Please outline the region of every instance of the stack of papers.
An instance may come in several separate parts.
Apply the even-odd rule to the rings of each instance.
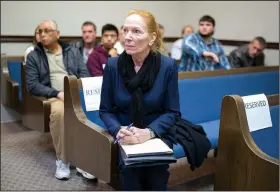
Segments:
[[[173,150],[168,147],[162,140],[158,138],[154,138],[154,139],[149,140],[141,144],[129,145],[125,144],[121,144],[120,146],[121,150],[121,154],[125,165],[144,165],[150,164],[148,165],[163,164],[168,164],[176,162],[176,159],[173,154]]]

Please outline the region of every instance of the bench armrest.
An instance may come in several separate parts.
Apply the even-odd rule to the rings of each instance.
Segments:
[[[22,121],[23,125],[31,129],[37,130],[41,132],[49,132],[49,119],[51,111],[51,106],[49,101],[45,98],[44,97],[32,96],[25,90],[23,90],[23,101],[22,99],[23,106],[23,110]]]
[[[217,168],[215,178],[215,183],[214,190],[228,190],[241,191],[254,190],[258,191],[265,190],[274,190],[279,189],[279,160],[269,156],[259,149],[251,135],[248,125],[244,103],[241,96],[235,95],[228,95],[223,98],[221,112],[221,120],[219,134],[218,148],[219,152],[216,161]],[[268,101],[270,106],[279,104],[279,95],[275,95],[271,96],[268,96]]]
[[[64,120],[65,128],[64,135],[65,161],[78,167],[85,171],[90,173],[94,175],[98,178],[108,183],[111,181],[112,175],[117,169],[117,145],[114,144],[114,138],[104,129],[87,119],[86,115],[84,113],[80,103],[78,81],[76,77],[65,77],[64,84],[64,91],[65,95],[64,102]]]
[[[36,101],[34,102],[40,101],[38,102],[44,103],[49,102],[47,98],[43,97],[35,96],[30,96],[32,100]]]

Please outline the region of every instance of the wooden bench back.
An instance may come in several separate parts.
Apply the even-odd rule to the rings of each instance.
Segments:
[[[8,63],[8,59],[7,55],[3,54],[1,54],[1,83],[2,81],[1,86],[1,101],[4,106],[8,106],[10,105],[8,97],[8,90],[7,90],[8,88],[6,80],[11,78],[9,76]]]
[[[5,54],[1,54],[1,101],[4,106],[14,110],[17,112],[21,113],[21,103],[19,99],[19,91],[20,87],[19,86],[19,82],[12,80],[12,78],[10,74],[8,65],[8,61],[20,61],[18,60],[9,60],[10,58]]]
[[[178,78],[181,79],[189,79],[206,77],[219,76],[231,75],[240,74],[252,73],[263,72],[275,71],[279,71],[279,66],[262,66],[258,67],[252,67],[240,68],[236,68],[228,70],[224,70],[206,71],[186,72],[182,72],[178,73]]]
[[[225,191],[232,190],[240,190],[244,191],[249,190],[259,191],[264,190],[279,190],[279,160],[269,156],[259,149],[255,143],[250,133],[247,121],[244,103],[241,97],[237,95],[233,95],[231,96],[224,96],[222,104],[221,117],[219,134],[218,153],[216,163],[215,186],[215,190],[221,190]],[[279,105],[279,94],[277,95],[268,96],[268,101],[270,106]]]

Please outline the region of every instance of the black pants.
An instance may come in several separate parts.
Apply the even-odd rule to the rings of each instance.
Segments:
[[[141,167],[123,167],[120,171],[120,176],[122,184],[123,190],[130,191],[134,190],[139,191],[163,191],[167,190],[167,186],[169,175],[169,170],[168,172],[169,165],[155,165],[157,166]]]

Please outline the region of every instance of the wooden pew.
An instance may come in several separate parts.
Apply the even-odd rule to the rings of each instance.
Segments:
[[[87,119],[84,113],[80,102],[80,98],[78,90],[83,87],[81,81],[74,76],[65,77],[64,82],[64,87],[65,95],[64,104],[65,110],[64,114],[65,130],[65,160],[70,163],[88,172],[92,173],[99,178],[107,183],[115,189],[120,189],[119,171],[117,166],[118,156],[118,150],[117,145],[113,144],[114,138],[105,130],[96,124]],[[194,171],[191,171],[186,158],[179,159],[178,163],[170,165],[171,176],[169,180],[169,186],[173,186],[179,183],[183,183],[182,178],[184,182],[186,176],[190,180],[206,175],[208,175],[214,172],[214,152],[212,149],[208,155],[209,159],[206,159],[204,164],[199,168]],[[81,150],[81,147],[86,147],[86,150]],[[99,162],[94,164],[90,162]],[[75,155],[79,152],[79,156]],[[90,154],[87,149],[90,149]]]
[[[221,119],[219,137],[218,154],[216,162],[216,166],[215,185],[214,190],[231,191],[247,191],[251,190],[256,191],[269,191],[267,190],[279,191],[279,159],[276,159],[268,155],[261,150],[255,142],[249,129],[247,121],[244,103],[241,97],[237,95],[225,96],[222,103]],[[268,100],[270,107],[272,106],[279,105],[279,95],[268,96]],[[279,118],[278,113],[277,118]],[[279,134],[278,139],[279,141]]]
[[[70,163],[90,173],[94,174],[98,178],[110,184],[113,188],[118,189],[119,187],[119,178],[117,164],[117,147],[113,143],[114,138],[105,130],[96,124],[90,121],[84,112],[80,98],[80,90],[82,87],[81,80],[77,80],[73,75],[69,77],[65,77],[64,82],[65,99],[64,102],[65,112],[64,116],[65,126],[65,160]],[[180,158],[177,163],[169,165],[171,174],[169,180],[169,186],[174,186],[199,177],[213,173],[215,170],[215,159],[210,157],[214,157],[214,153],[212,150],[209,156],[210,158],[206,159],[201,167],[196,169],[195,171],[191,171],[186,158]],[[207,77],[222,76],[231,74],[231,71],[224,71],[193,72],[189,72],[179,73],[179,79],[195,79]],[[262,71],[262,72],[269,71],[278,71],[280,67],[268,67],[264,68],[252,68],[248,69],[244,68],[231,70],[233,74],[256,73]]]
[[[8,64],[9,61],[19,61],[20,63],[20,60],[15,60],[21,58],[10,58],[6,55],[5,54],[1,54],[1,101],[4,106],[14,110],[19,113],[23,112],[22,111],[22,109],[19,92],[20,86],[18,81],[13,80],[9,71]]]
[[[25,63],[22,62],[21,69],[22,67],[21,73],[22,71],[22,125],[28,128],[40,131],[41,132],[49,132],[49,119],[51,110],[50,103],[47,99],[43,97],[31,96],[28,91],[26,85],[26,67]]]

